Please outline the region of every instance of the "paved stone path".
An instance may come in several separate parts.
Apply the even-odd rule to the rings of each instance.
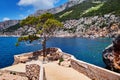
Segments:
[[[78,72],[72,68],[71,68],[60,66],[56,63],[55,62],[51,62],[51,63],[44,64],[45,69],[46,77],[47,80],[91,80],[91,79],[82,74]]]

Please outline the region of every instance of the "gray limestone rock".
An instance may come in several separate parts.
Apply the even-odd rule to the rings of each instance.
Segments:
[[[116,36],[114,40],[113,38],[113,44],[106,48],[103,52],[103,60],[107,66],[107,68],[108,68],[114,71],[119,72],[120,72],[120,35],[117,36],[117,38]]]

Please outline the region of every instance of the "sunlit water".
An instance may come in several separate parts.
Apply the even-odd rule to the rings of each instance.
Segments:
[[[54,38],[50,39],[47,43],[47,47],[58,47],[62,49],[62,51],[63,51],[70,54],[74,55],[77,59],[82,60],[89,63],[102,67],[105,67],[105,65],[103,61],[102,60],[102,52],[104,49],[106,47],[111,44],[111,39],[107,38],[90,39],[84,38]],[[17,43],[17,38],[15,37],[0,37],[0,68],[1,68],[12,65],[12,64],[14,60],[14,55],[23,53],[27,52],[36,51],[41,49],[41,45],[40,44],[38,45],[33,45],[35,46],[31,45],[31,46],[26,45],[23,43],[18,47],[15,46],[16,41]]]

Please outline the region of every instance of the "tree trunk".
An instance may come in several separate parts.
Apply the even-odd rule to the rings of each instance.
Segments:
[[[46,38],[44,38],[42,43],[43,53],[43,61],[45,61],[46,53]]]
[[[43,51],[43,56],[46,57],[46,41],[43,41],[42,45]]]

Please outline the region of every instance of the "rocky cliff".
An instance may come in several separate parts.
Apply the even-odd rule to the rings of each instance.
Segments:
[[[116,37],[115,38],[113,41],[112,45],[111,45],[104,50],[103,53],[103,60],[109,69],[114,70],[112,71],[120,72],[120,35],[119,35]]]
[[[114,35],[119,34],[120,34],[120,17],[115,15],[109,14],[105,14],[107,15],[102,16],[86,17],[77,19],[67,20],[63,22],[64,26],[63,28],[58,31],[55,32],[57,33],[53,36],[58,37],[86,37],[90,38],[105,37],[114,37]],[[27,28],[27,26],[24,30],[22,27],[16,30],[17,31],[5,33],[7,35],[12,34],[16,35],[20,35],[28,30],[32,30],[32,28]]]
[[[58,7],[50,9],[44,10],[40,10],[36,11],[33,15],[32,13],[32,16],[38,16],[44,13],[48,12],[54,14],[58,13],[66,9],[78,4],[82,3],[82,2],[86,0],[69,0],[68,2]]]
[[[99,15],[96,14],[96,12],[105,12],[115,5],[119,3],[119,0],[87,0],[68,0],[70,1],[56,8],[54,8],[47,10],[39,10],[34,14],[32,15],[37,16],[46,12],[48,12],[52,13],[56,15],[58,15],[59,18],[65,18],[65,20],[60,20],[63,22],[64,26],[64,28],[63,28],[58,31],[56,31],[55,37],[87,37],[93,38],[100,37],[111,37],[117,34],[120,34],[120,16],[112,13],[111,11],[107,11],[110,13]],[[22,27],[20,28],[18,30],[18,28],[12,32],[5,32],[4,34],[8,35],[11,34],[16,35],[20,35],[28,30],[32,30],[32,28],[28,29],[29,28],[23,29]],[[87,12],[91,11],[95,13],[90,15],[92,15],[93,16],[81,17],[80,16],[80,15],[81,9],[83,13],[87,11]],[[115,10],[117,13],[120,8],[119,6],[116,6]],[[105,8],[104,11],[100,11],[104,8]],[[0,33],[1,36],[4,33]],[[5,28],[9,27],[7,26],[7,24]],[[108,4],[112,4],[108,6]],[[68,19],[69,16],[70,19]],[[1,28],[4,29],[4,28],[5,27]],[[58,19],[56,16],[55,17]],[[93,15],[95,14],[97,15]],[[114,1],[114,4],[113,3]],[[77,5],[78,4],[80,5]],[[74,6],[75,5],[77,6]],[[71,7],[72,6],[74,7]],[[70,7],[72,8],[69,8]],[[63,10],[65,11],[62,11]],[[61,13],[58,13],[59,12]],[[58,14],[55,14],[56,13]],[[67,16],[67,19],[66,17]],[[78,18],[75,18],[76,17]]]
[[[107,15],[101,16],[87,17],[81,18],[77,20],[78,19],[69,20],[65,20],[67,21],[63,22],[64,24],[64,28],[57,32],[56,33],[55,37],[56,36],[60,36],[58,35],[72,37],[74,36],[75,37],[87,37],[91,38],[102,37],[113,37],[115,35],[120,33],[120,28],[119,24],[120,26],[119,20],[120,22],[120,17],[118,16],[113,15],[109,14],[105,14]]]
[[[70,7],[80,3],[84,1],[85,0],[69,0],[68,2],[58,7],[50,9],[44,10],[40,10],[36,11],[33,15],[32,13],[32,16],[37,16],[44,13],[48,12],[54,14],[62,11],[68,8],[70,8]],[[17,24],[21,21],[18,20],[7,20],[9,21],[0,22],[0,30],[2,30],[8,28]]]
[[[7,20],[9,21],[0,22],[0,30],[2,30],[14,25],[18,24],[20,21],[21,20]]]

